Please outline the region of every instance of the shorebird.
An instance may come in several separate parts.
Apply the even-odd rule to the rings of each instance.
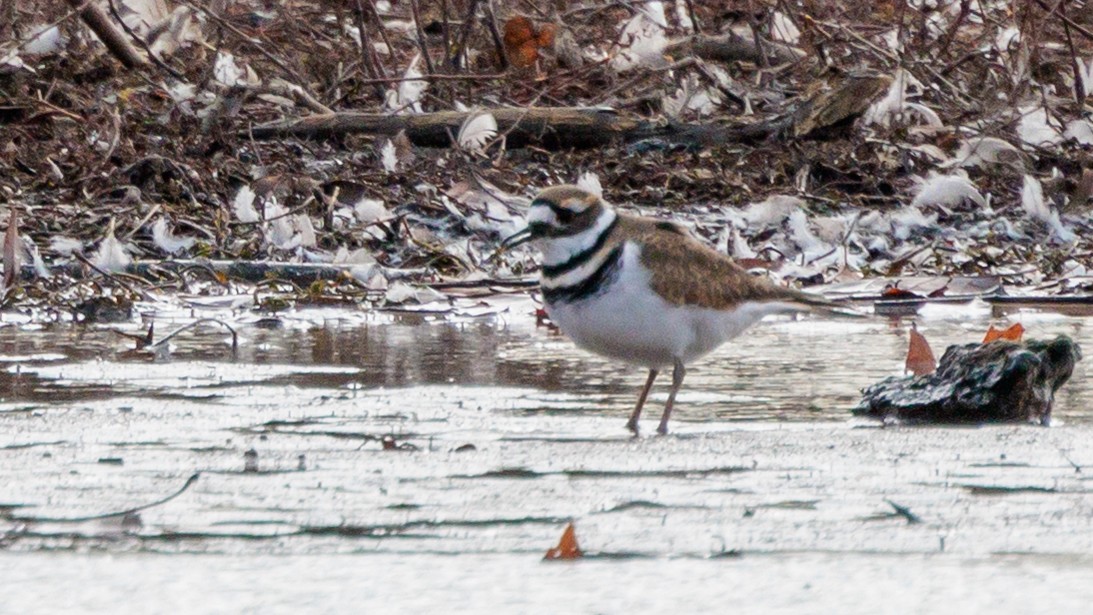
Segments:
[[[666,434],[675,399],[686,373],[686,365],[709,353],[766,316],[822,309],[826,311],[840,308],[822,298],[777,285],[767,279],[751,275],[728,257],[698,241],[685,229],[669,221],[619,213],[598,196],[576,186],[564,185],[543,189],[531,203],[527,227],[505,239],[502,247],[509,248],[530,241],[542,254],[540,286],[547,316],[578,346],[608,358],[647,368],[649,374],[626,426],[637,436],[639,418],[653,383],[662,369],[672,366],[672,386],[656,432]]]

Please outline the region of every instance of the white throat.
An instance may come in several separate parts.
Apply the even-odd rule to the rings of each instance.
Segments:
[[[585,230],[574,235],[562,237],[550,237],[538,240],[535,244],[541,251],[544,265],[551,266],[559,265],[568,261],[573,256],[588,250],[596,244],[600,237],[611,225],[617,219],[617,214],[609,208],[604,208],[594,224]]]

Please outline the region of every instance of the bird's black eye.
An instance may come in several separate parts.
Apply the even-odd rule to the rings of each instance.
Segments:
[[[551,208],[560,223],[565,224],[571,223],[576,214],[570,209],[561,207]]]

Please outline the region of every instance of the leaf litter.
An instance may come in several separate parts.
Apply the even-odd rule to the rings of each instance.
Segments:
[[[431,300],[435,295],[406,293],[402,285],[526,281],[538,268],[530,250],[495,255],[499,239],[522,223],[525,204],[541,187],[580,180],[624,208],[682,221],[703,238],[786,284],[813,285],[879,276],[999,275],[1010,288],[1074,295],[1090,289],[1093,223],[1082,183],[1093,126],[1083,112],[1093,51],[1089,36],[1067,36],[1067,18],[1028,4],[1015,13],[996,5],[917,7],[895,16],[882,6],[862,6],[826,18],[820,2],[807,2],[799,15],[772,9],[746,19],[704,1],[667,11],[663,3],[532,13],[507,2],[493,8],[475,2],[472,23],[452,18],[468,7],[455,2],[448,16],[384,3],[363,15],[308,1],[270,9],[244,2],[231,12],[171,1],[127,0],[116,3],[128,27],[152,51],[154,62],[137,69],[121,69],[109,50],[60,6],[16,6],[16,35],[0,46],[5,68],[0,83],[9,99],[0,169],[0,205],[24,210],[25,251],[20,283],[39,292],[9,295],[9,306],[73,304],[71,276],[83,277],[76,246],[98,246],[89,259],[105,272],[129,272],[135,261],[219,259],[323,264],[352,271],[346,278],[306,292],[280,293],[286,306],[326,296],[378,306],[393,299]],[[802,93],[825,85],[815,72],[820,49],[847,69],[889,76],[890,85],[858,121],[823,140],[731,142],[696,148],[635,150],[613,145],[591,151],[510,147],[491,110],[549,105],[603,106],[654,122],[718,118],[720,122],[761,123],[795,108]],[[416,147],[403,133],[314,140],[247,138],[248,125],[332,110],[376,112],[408,117],[472,106],[479,111],[452,130],[456,148]],[[696,45],[715,35],[738,41],[770,41],[773,57],[708,55]],[[215,294],[221,286],[176,281]],[[61,273],[64,280],[46,280],[46,271]]]

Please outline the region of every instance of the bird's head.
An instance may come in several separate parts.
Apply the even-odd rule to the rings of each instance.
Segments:
[[[610,208],[600,197],[576,186],[570,185],[562,185],[548,188],[540,192],[532,202],[528,215],[528,223],[527,227],[505,239],[502,244],[507,249],[530,241],[541,239],[553,239],[573,237],[595,227],[597,222]]]

